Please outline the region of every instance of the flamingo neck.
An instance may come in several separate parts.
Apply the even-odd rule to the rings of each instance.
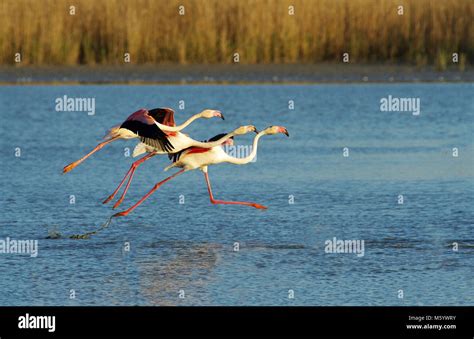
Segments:
[[[219,139],[215,141],[209,142],[205,142],[193,141],[193,146],[198,147],[206,148],[210,148],[218,146],[220,146],[227,140],[232,137],[236,135],[235,130],[232,132],[228,133]]]
[[[228,157],[226,161],[230,163],[235,164],[241,165],[246,164],[252,161],[255,157],[257,153],[258,144],[259,140],[262,136],[266,134],[265,131],[261,131],[255,136],[252,147],[252,152],[246,157],[242,158],[238,158],[230,156]]]
[[[156,125],[163,131],[172,132],[178,132],[180,131],[191,124],[194,121],[202,117],[202,115],[203,114],[199,113],[192,116],[182,124],[177,126],[170,126],[161,124],[157,122],[156,121]]]

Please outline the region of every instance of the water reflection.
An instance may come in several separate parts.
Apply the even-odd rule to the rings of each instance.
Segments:
[[[213,271],[216,267],[219,259],[219,251],[223,246],[212,243],[196,243],[188,241],[161,241],[152,243],[147,250],[149,256],[138,262],[139,282],[139,286],[140,292],[145,304],[169,306],[197,304],[204,296],[203,294],[207,286],[213,278]]]

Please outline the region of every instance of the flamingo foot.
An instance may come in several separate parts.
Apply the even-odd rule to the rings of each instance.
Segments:
[[[73,169],[78,165],[78,162],[74,162],[68,165],[63,168],[63,174],[67,173]]]
[[[127,216],[129,212],[127,211],[124,211],[117,213],[112,216],[112,218],[122,216]]]
[[[115,195],[113,194],[111,194],[108,198],[103,201],[102,203],[105,204],[107,203],[113,199]]]
[[[113,209],[117,208],[123,201],[124,199],[123,195],[113,206]]]

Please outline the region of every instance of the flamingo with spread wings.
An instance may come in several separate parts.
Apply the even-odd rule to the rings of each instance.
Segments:
[[[182,168],[178,172],[157,183],[151,190],[136,203],[125,211],[114,214],[112,217],[126,216],[137,207],[160,187],[165,183],[185,172],[196,169],[200,169],[204,174],[211,203],[216,204],[229,204],[250,206],[259,209],[266,209],[265,206],[252,202],[230,201],[219,200],[214,198],[211,187],[208,174],[208,166],[226,162],[239,165],[247,164],[253,160],[257,153],[259,139],[264,135],[270,135],[280,133],[290,136],[287,129],[281,126],[270,126],[256,135],[253,142],[253,148],[251,153],[247,157],[241,158],[232,157],[225,152],[221,146],[227,144],[231,144],[233,139],[228,139],[217,146],[210,148],[205,148],[193,146],[183,150],[173,156],[173,164],[165,168],[165,170],[175,167]],[[222,135],[218,135],[211,139],[220,140]]]
[[[168,152],[170,159],[172,158],[174,154],[190,147],[197,147],[201,149],[208,149],[219,146],[234,136],[245,134],[251,132],[258,132],[254,125],[245,125],[247,126],[242,126],[227,134],[221,134],[216,138],[212,138],[204,142],[198,142],[179,132],[169,137],[169,139],[174,145],[178,145],[173,152]],[[128,177],[128,181],[120,198],[113,206],[114,210],[122,203],[129,188],[135,172],[139,165],[156,155],[168,153],[157,146],[152,146],[143,142],[137,145],[134,151],[134,156],[143,152],[147,152],[148,154],[133,163],[114,192],[103,202],[104,204],[112,200],[118,192]]]
[[[128,139],[139,138],[142,143],[159,150],[163,153],[172,152],[176,152],[184,148],[195,144],[193,139],[188,137],[184,138],[179,138],[181,135],[186,136],[179,132],[197,119],[217,117],[224,118],[221,112],[216,110],[205,110],[200,113],[194,115],[182,124],[178,126],[175,125],[174,116],[174,111],[169,108],[157,108],[151,110],[141,109],[130,115],[121,125],[111,128],[106,136],[106,140],[100,143],[90,152],[78,160],[71,163],[63,168],[63,173],[67,173],[73,169],[94,153],[98,151],[111,142],[121,139]],[[214,147],[206,145],[198,145],[202,147]],[[173,144],[174,142],[178,145]]]

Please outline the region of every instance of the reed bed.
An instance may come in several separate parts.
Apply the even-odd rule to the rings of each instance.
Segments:
[[[22,65],[124,64],[124,53],[130,53],[130,62],[136,64],[161,63],[234,63],[234,53],[239,53],[241,64],[341,62],[343,53],[349,53],[350,63],[400,63],[421,65],[434,64],[442,68],[451,62],[452,53],[459,52],[461,65],[474,62],[474,29],[471,21],[474,16],[474,1],[469,0],[200,0],[1,0],[0,5],[0,63],[15,64],[15,53],[21,53]],[[398,15],[398,5],[403,5],[404,15]],[[75,5],[75,15],[70,15],[70,5]],[[289,15],[289,6],[294,6],[295,14]],[[185,15],[179,15],[180,6],[184,6]]]

